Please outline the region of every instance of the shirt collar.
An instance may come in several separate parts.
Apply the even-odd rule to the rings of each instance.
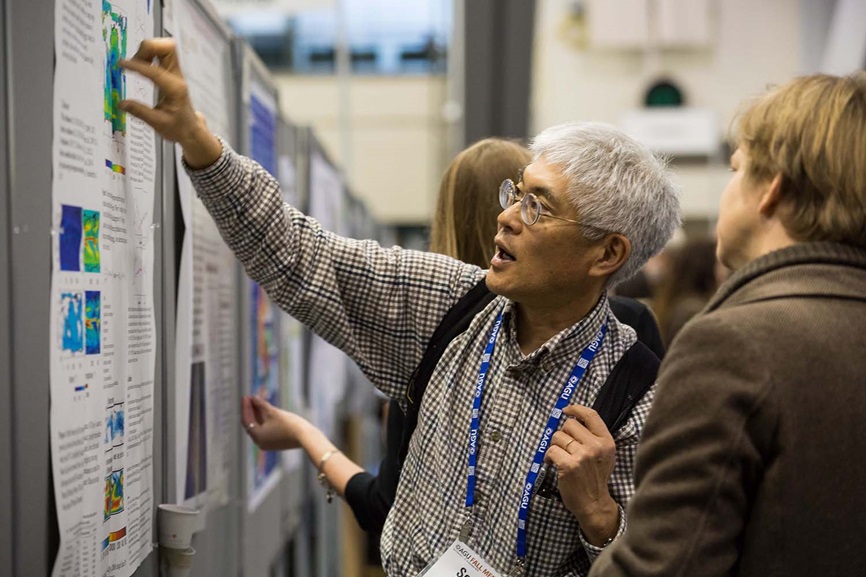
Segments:
[[[576,323],[553,336],[536,350],[528,355],[523,355],[518,344],[516,330],[516,308],[517,304],[512,301],[507,301],[503,311],[504,334],[509,357],[509,364],[522,369],[540,365],[543,369],[548,370],[556,367],[563,362],[571,358],[575,359],[580,353],[593,339],[610,312],[607,296],[603,295],[590,312]]]

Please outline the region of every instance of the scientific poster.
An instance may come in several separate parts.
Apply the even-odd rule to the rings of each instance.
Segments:
[[[239,427],[237,314],[239,297],[236,260],[221,238],[214,222],[197,196],[181,164],[181,149],[176,149],[178,186],[184,229],[178,278],[175,352],[176,356],[174,440],[175,479],[174,486],[176,501],[205,510],[228,503],[229,477],[232,456],[231,441]],[[215,25],[188,0],[174,0],[173,14],[181,66],[187,81],[193,105],[206,116],[210,128],[231,144],[233,140],[233,85],[230,43]]]
[[[249,294],[250,341],[246,349],[249,353],[249,385],[248,394],[264,398],[273,405],[280,406],[280,334],[277,321],[279,313],[259,284],[247,279]],[[249,77],[247,83],[249,91],[247,109],[249,144],[252,158],[272,174],[277,174],[276,144],[277,104],[275,99],[255,78]],[[280,456],[278,452],[260,450],[251,440],[247,439],[248,449],[247,479],[248,509],[254,511],[276,484],[280,473]]]
[[[309,392],[312,417],[316,425],[332,438],[335,432],[335,410],[338,403],[343,397],[347,382],[347,367],[348,359],[344,353],[318,336],[313,336],[310,343],[309,372]],[[317,219],[325,229],[340,234],[345,234],[345,225],[343,217],[343,185],[339,174],[320,152],[313,150],[310,159],[310,215]]]
[[[132,56],[141,40],[154,35],[153,0],[56,0],[55,9],[54,138],[52,148],[52,268],[50,346],[50,426],[52,466],[60,544],[52,574],[56,577],[86,575],[129,577],[152,549],[153,475],[153,392],[155,371],[154,264],[155,135],[147,126],[120,110],[117,104],[127,98],[153,102],[151,82],[122,71],[117,60]]]
[[[303,343],[304,337],[304,327],[301,323],[281,310],[279,314],[280,338],[280,367],[281,383],[280,396],[283,408],[293,412],[304,412],[303,385],[305,356]],[[297,208],[300,202],[297,186],[297,175],[294,162],[289,155],[279,155],[278,160],[278,177],[284,201]],[[283,468],[288,472],[301,468],[304,458],[302,451],[282,451]]]

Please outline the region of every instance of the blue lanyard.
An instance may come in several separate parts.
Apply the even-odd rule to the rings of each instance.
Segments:
[[[600,348],[606,333],[606,321],[601,327],[591,343],[584,349],[566,381],[553,409],[550,413],[548,422],[535,453],[534,458],[525,482],[518,515],[517,556],[522,559],[526,554],[526,523],[530,499],[552,435],[557,430],[563,409],[569,404],[577,385]],[[477,457],[477,444],[481,398],[496,340],[501,327],[503,313],[500,311],[489,337],[482,359],[474,395],[469,441],[468,478],[467,482],[466,507],[473,507],[476,478],[475,471]]]
[[[469,443],[468,475],[466,501],[466,507],[472,507],[474,503],[474,496],[476,479],[475,472],[477,457],[477,444],[479,424],[479,417],[482,394],[496,340],[502,324],[503,312],[500,310],[491,332],[483,355],[478,377],[476,383],[472,412],[472,416],[470,428]]]

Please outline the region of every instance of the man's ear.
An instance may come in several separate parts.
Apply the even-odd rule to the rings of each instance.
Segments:
[[[600,256],[596,258],[591,267],[589,273],[590,276],[604,277],[609,277],[622,267],[630,255],[631,249],[629,238],[617,233],[611,233],[601,241],[599,246],[602,250]]]
[[[782,175],[776,174],[763,191],[761,197],[758,207],[759,212],[763,218],[772,218],[778,211],[782,202]]]

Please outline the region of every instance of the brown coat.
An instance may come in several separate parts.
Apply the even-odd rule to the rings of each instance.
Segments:
[[[636,473],[637,491],[629,505],[627,533],[596,560],[590,577],[653,576],[710,577],[720,575],[775,577],[820,577],[866,575],[866,251],[831,243],[807,243],[784,249],[760,258],[738,271],[716,294],[705,309],[676,338],[662,366],[656,396],[637,455]]]

